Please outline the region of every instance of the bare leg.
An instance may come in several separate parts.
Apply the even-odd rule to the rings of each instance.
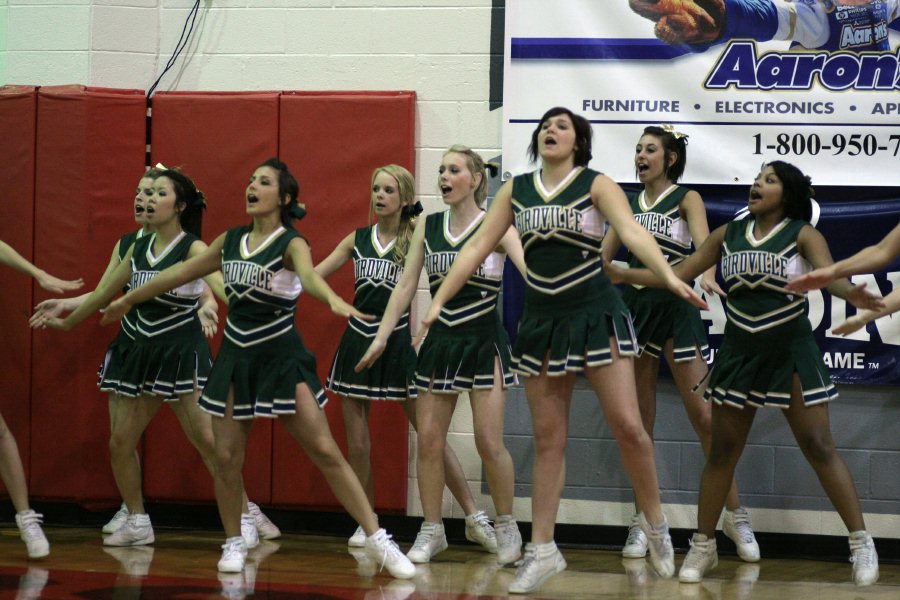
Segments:
[[[657,408],[657,388],[659,365],[659,359],[645,353],[634,359],[634,373],[638,405],[642,422],[646,432],[653,440],[653,434]],[[635,499],[636,512],[640,512],[641,508]]]
[[[324,411],[317,405],[306,383],[297,384],[296,400],[297,410],[295,414],[279,416],[280,420],[290,434],[303,448],[313,463],[323,474],[336,497],[350,514],[363,528],[369,537],[379,529],[377,519],[358,479],[333,438]],[[236,535],[240,535],[238,526]]]
[[[568,419],[575,376],[571,374],[551,378],[547,376],[545,363],[541,375],[525,378],[525,389],[533,423],[535,458],[533,471],[532,514],[532,543],[539,544],[553,541],[557,514],[565,479],[565,453],[569,424]]]
[[[698,509],[698,531],[712,539],[727,496],[733,481],[734,470],[743,450],[756,413],[756,408],[749,406],[739,409],[725,405],[712,404],[712,430],[710,450],[701,480]]]
[[[865,525],[853,479],[844,461],[836,451],[830,430],[830,423],[827,404],[821,404],[807,407],[803,405],[799,379],[795,374],[790,406],[784,413],[801,450],[812,467],[832,503],[850,532],[865,530]]]
[[[494,387],[490,390],[470,391],[470,400],[472,407],[476,447],[484,465],[488,484],[497,514],[502,515],[512,515],[514,492],[514,468],[512,459],[503,441],[503,432],[505,413],[506,392],[502,387],[502,373],[498,359],[495,364]]]
[[[30,509],[26,480],[22,463],[16,441],[1,414],[0,416],[0,477],[8,491],[16,512],[26,511]]]
[[[463,470],[458,458],[450,444],[445,444],[443,457],[444,477],[446,485],[457,502],[464,510],[466,515],[473,514],[478,508],[468,484]],[[416,400],[411,398],[404,403],[404,409],[410,423],[418,433],[416,421]]]
[[[140,469],[135,470],[134,457],[138,443],[145,430],[163,402],[161,397],[149,395],[144,395],[137,398],[125,399],[116,414],[116,421],[113,426],[109,444],[112,468],[118,489],[130,513],[142,514],[146,512],[143,503]]]
[[[371,464],[371,440],[369,428],[369,419],[371,403],[369,401],[341,396],[342,410],[346,434],[348,450],[348,461],[361,484],[372,507],[374,507],[374,479]]]
[[[711,443],[711,416],[712,412],[711,404],[704,401],[701,393],[692,391],[694,387],[701,381],[707,372],[707,364],[697,350],[694,359],[684,362],[675,362],[672,350],[672,340],[666,343],[666,357],[672,371],[674,380],[681,396],[689,419],[697,435],[703,449],[704,455],[708,457]],[[735,510],[741,506],[736,483],[733,478],[726,498],[725,505],[729,510]]]
[[[615,348],[615,340],[610,340],[613,351],[613,362],[609,365],[585,369],[585,375],[598,397],[608,424],[618,444],[623,465],[634,490],[637,504],[651,525],[661,524],[664,519],[661,506],[652,440],[645,430],[638,407],[633,366],[633,361],[629,358],[619,356]]]
[[[108,405],[110,417],[110,435],[115,433],[114,428],[118,422],[118,415],[123,405],[132,399],[123,397],[114,393],[109,393],[108,398]],[[134,472],[130,477],[141,479],[141,468],[139,455],[136,448],[133,457],[133,465],[129,468]],[[123,464],[122,469],[127,468]]]
[[[200,391],[180,396],[178,401],[167,403],[175,414],[187,438],[198,452],[210,475],[215,479],[216,460],[215,451],[215,443],[212,428],[212,415],[201,409],[199,405]],[[246,492],[243,492],[242,513],[248,513]]]
[[[456,404],[457,395],[440,395],[422,391],[417,401],[416,413],[417,427],[417,477],[425,522],[438,523],[442,520],[441,499],[445,483],[444,460],[447,434]]]
[[[214,472],[215,492],[220,515],[227,538],[241,536],[240,524],[244,494],[242,474],[247,440],[253,423],[252,419],[238,421],[233,418],[233,390],[229,390],[225,416],[213,418],[212,423],[215,445],[216,467]]]

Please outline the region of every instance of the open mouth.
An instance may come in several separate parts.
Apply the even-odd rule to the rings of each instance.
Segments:
[[[258,202],[260,200],[256,196],[252,194],[248,194],[246,198],[248,204],[254,204]]]
[[[381,202],[376,202],[375,205],[376,210],[382,210],[385,208],[385,204]]]
[[[750,192],[749,196],[749,200],[752,201],[762,200],[762,195],[758,190],[752,189]]]
[[[145,213],[145,209],[144,207],[140,205],[136,205],[134,209],[135,214],[137,215],[141,215]]]
[[[555,138],[547,136],[549,137],[545,138],[544,143],[545,147],[556,146],[557,144],[557,140],[556,142]]]
[[[648,164],[644,163],[638,163],[637,166],[637,170],[639,174],[643,174],[647,172],[650,168]]]
[[[452,192],[452,187],[447,185],[441,185],[440,188],[442,195],[446,196],[447,195]]]

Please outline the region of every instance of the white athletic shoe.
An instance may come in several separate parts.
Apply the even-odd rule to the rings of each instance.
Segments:
[[[353,534],[348,541],[348,547],[359,548],[364,548],[365,546],[366,535],[364,529],[359,525]]]
[[[638,517],[635,513],[632,518],[628,529],[628,533],[626,541],[622,551],[623,558],[643,558],[647,555],[648,547],[647,538],[640,526]]]
[[[265,540],[270,540],[275,539],[281,536],[281,530],[263,513],[258,505],[252,502],[248,502],[248,513],[253,516],[256,528],[258,533],[258,537]]]
[[[366,538],[366,554],[382,568],[387,568],[392,576],[399,579],[411,579],[416,573],[416,568],[408,558],[402,553],[397,545],[391,538],[384,529],[379,529],[376,533]]]
[[[26,545],[27,551],[29,558],[41,558],[49,555],[49,543],[41,527],[41,524],[43,515],[37,513],[30,508],[29,510],[20,512],[15,515],[16,523],[20,532],[20,537]]]
[[[522,538],[516,522],[513,518],[509,518],[502,520],[499,517],[495,524],[495,535],[497,543],[497,562],[501,565],[511,564],[518,560],[522,555]]]
[[[130,513],[121,527],[114,533],[104,538],[103,544],[107,546],[136,546],[145,545],[153,543],[155,539],[149,515],[143,514]]]
[[[859,586],[866,586],[874,584],[878,580],[879,572],[878,557],[872,537],[864,531],[852,532],[849,539],[851,554],[850,560],[853,564],[853,572],[854,582]]]
[[[749,514],[747,510],[741,507],[731,511],[726,510],[723,521],[723,531],[727,537],[735,543],[739,557],[746,562],[756,562],[760,560],[760,550],[751,526]]]
[[[107,534],[111,534],[118,530],[125,521],[129,513],[124,501],[120,508],[106,524],[102,528],[102,533]]]
[[[669,532],[668,522],[664,519],[658,529],[650,525],[643,513],[639,513],[638,517],[640,526],[647,537],[650,563],[660,577],[665,578],[671,577],[675,574],[674,557],[674,552]]]
[[[238,573],[243,570],[247,554],[247,549],[245,541],[242,536],[236,536],[226,539],[226,543],[222,545],[223,552],[217,566],[219,572],[228,573]]]
[[[248,513],[241,515],[241,534],[248,550],[256,547],[259,543],[259,536],[253,516]]]
[[[448,548],[448,545],[443,524],[423,522],[419,532],[413,545],[406,556],[414,563],[426,563],[430,562],[431,558]]]
[[[690,542],[690,549],[686,556],[679,572],[679,581],[685,583],[697,583],[701,582],[706,572],[717,566],[718,562],[716,540],[699,533],[694,533]]]
[[[509,593],[528,593],[537,589],[550,577],[561,572],[567,568],[567,564],[553,541],[545,544],[536,545],[531,543],[526,544],[524,558],[517,570],[514,580],[508,589]]]
[[[497,541],[494,528],[491,523],[488,517],[484,511],[477,511],[475,514],[465,516],[465,536],[467,540],[479,544],[487,551],[493,553],[497,553]]]

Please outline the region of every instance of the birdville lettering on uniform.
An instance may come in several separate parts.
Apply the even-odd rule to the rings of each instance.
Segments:
[[[133,289],[139,287],[147,282],[151,279],[158,274],[158,271],[137,271],[132,273],[130,284],[130,287]]]
[[[671,237],[672,219],[662,214],[656,213],[641,213],[634,216],[638,222],[643,228],[652,233],[659,234],[667,237]]]
[[[726,256],[722,261],[722,272],[725,280],[737,275],[770,275],[784,279],[788,276],[786,270],[787,259],[772,253],[760,251],[743,251]]]
[[[450,270],[458,252],[437,252],[427,256],[425,263],[426,269],[429,274],[442,273],[446,273]],[[474,275],[484,277],[484,265],[480,264]]]
[[[246,285],[267,290],[272,290],[271,281],[274,273],[259,265],[251,262],[233,261],[224,262],[223,269],[223,273],[225,281],[230,284]]]
[[[354,270],[356,280],[365,279],[376,281],[386,281],[394,283],[398,282],[402,271],[401,267],[396,263],[390,260],[371,258],[363,258],[354,262]]]
[[[516,227],[521,234],[536,230],[560,229],[582,233],[583,214],[579,211],[571,210],[562,206],[529,207],[516,215]]]

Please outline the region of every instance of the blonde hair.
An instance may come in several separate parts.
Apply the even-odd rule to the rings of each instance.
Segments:
[[[408,211],[403,211],[402,207],[413,206],[415,198],[415,182],[411,173],[404,167],[394,164],[389,164],[376,168],[372,173],[370,191],[374,188],[375,180],[380,173],[385,173],[393,178],[397,183],[398,193],[401,204],[401,215],[394,250],[394,260],[398,265],[403,265],[409,247],[416,221],[415,215]],[[374,198],[370,196],[370,209],[369,218],[370,222],[374,220]]]
[[[470,148],[463,145],[453,145],[444,152],[443,156],[452,153],[463,155],[465,157],[467,166],[474,178],[477,174],[481,174],[481,180],[475,190],[474,193],[476,204],[483,209],[487,196],[489,184],[488,180],[487,165],[481,156]],[[490,164],[495,169],[496,165]]]

